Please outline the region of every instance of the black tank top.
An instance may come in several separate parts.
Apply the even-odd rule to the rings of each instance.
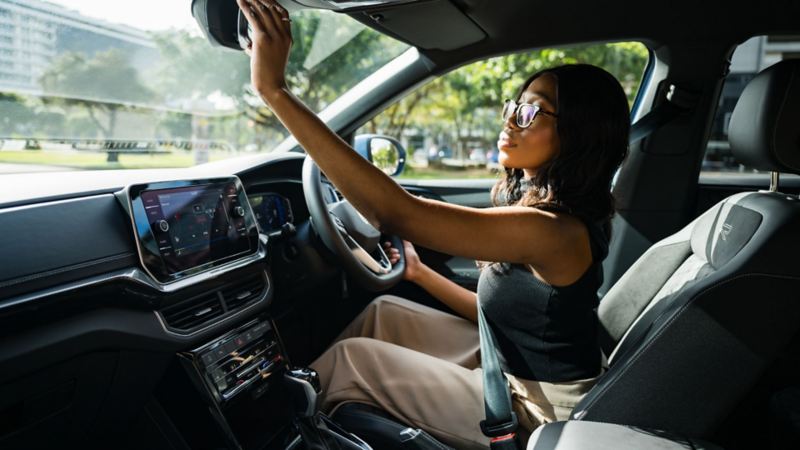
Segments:
[[[519,264],[495,263],[487,266],[481,271],[477,291],[479,301],[488,323],[496,338],[499,359],[504,371],[520,378],[549,382],[563,382],[595,377],[601,372],[601,353],[598,337],[598,319],[595,311],[599,301],[597,292],[603,281],[603,271],[601,263],[608,254],[607,223],[596,223],[589,220],[583,220],[588,229],[593,263],[577,281],[568,286],[558,287],[545,283],[536,278],[528,267]]]

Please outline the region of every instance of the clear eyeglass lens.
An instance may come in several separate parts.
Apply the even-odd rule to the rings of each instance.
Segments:
[[[529,126],[535,117],[537,110],[534,106],[530,105],[521,105],[517,112],[517,125],[523,128]]]
[[[504,105],[502,113],[502,117],[504,121],[507,121],[513,114],[516,107],[516,105],[513,101],[509,100],[507,100]]]

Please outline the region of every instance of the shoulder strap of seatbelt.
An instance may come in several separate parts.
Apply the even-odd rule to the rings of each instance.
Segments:
[[[512,409],[511,396],[507,380],[500,366],[496,351],[495,340],[483,313],[482,307],[478,303],[478,320],[480,340],[481,362],[483,374],[483,383],[485,414],[486,419],[480,422],[480,426],[484,435],[490,438],[490,445],[492,450],[517,450],[518,446],[515,437],[515,433],[518,426],[518,419]]]
[[[691,91],[679,88],[673,84],[669,88],[664,101],[653,109],[632,125],[630,132],[629,141],[631,145],[648,136],[664,125],[683,113],[694,108],[697,101],[697,94]]]

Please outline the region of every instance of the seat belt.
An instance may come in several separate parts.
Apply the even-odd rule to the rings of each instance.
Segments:
[[[683,113],[693,109],[697,102],[698,95],[694,92],[679,88],[675,84],[670,85],[666,96],[666,100],[657,106],[631,126],[629,138],[629,144],[631,145],[647,137],[667,123]]]
[[[485,420],[480,421],[480,427],[483,434],[490,438],[490,449],[495,450],[519,450],[515,435],[519,424],[517,416],[512,409],[511,396],[507,380],[500,366],[496,351],[496,342],[493,334],[484,316],[482,308],[478,303],[478,319],[480,343],[481,363],[483,374],[483,383],[485,414]]]

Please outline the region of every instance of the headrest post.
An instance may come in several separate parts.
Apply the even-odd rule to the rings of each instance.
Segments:
[[[773,170],[770,174],[770,184],[769,191],[772,192],[777,192],[778,188],[779,180],[779,172]]]

